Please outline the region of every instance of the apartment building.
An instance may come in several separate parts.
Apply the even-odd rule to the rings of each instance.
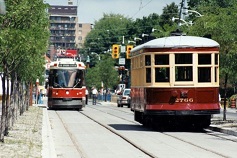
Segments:
[[[79,23],[78,26],[78,44],[79,48],[83,48],[85,40],[85,39],[87,35],[91,30],[93,26],[92,24],[88,23]]]
[[[77,6],[61,6],[51,5],[49,9],[48,10],[50,21],[50,33],[51,31],[50,40],[50,45],[53,45],[55,49],[65,49],[63,50],[70,49],[77,49],[78,47],[78,39],[77,35],[78,29]]]

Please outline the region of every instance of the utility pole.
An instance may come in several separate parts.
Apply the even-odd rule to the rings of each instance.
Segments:
[[[179,14],[179,25],[178,25],[180,28],[181,21],[182,17],[181,19],[183,9],[185,1],[186,0],[182,0]]]

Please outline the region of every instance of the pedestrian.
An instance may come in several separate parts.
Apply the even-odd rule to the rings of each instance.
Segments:
[[[42,98],[43,92],[42,94],[42,89],[40,89],[38,95],[38,103],[36,104],[43,104]]]
[[[219,92],[219,104],[220,108],[222,108],[221,103],[221,96]]]
[[[92,91],[93,101],[93,105],[96,105],[96,101],[98,93],[97,89],[94,87],[93,87]]]
[[[89,93],[87,87],[85,92],[86,98],[86,105],[88,105],[88,95]]]
[[[107,90],[105,88],[103,92],[104,100],[106,103],[106,99],[108,98],[106,98],[107,96],[106,92],[107,94]]]

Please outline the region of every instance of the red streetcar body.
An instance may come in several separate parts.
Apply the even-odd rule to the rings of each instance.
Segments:
[[[136,106],[137,110],[152,111],[158,110],[162,111],[171,110],[184,111],[188,110],[188,111],[192,110],[196,111],[201,110],[219,110],[219,99],[218,95],[219,89],[217,88],[175,88],[168,89],[166,88],[133,88],[131,92],[131,97],[133,101],[133,104],[139,105],[143,105],[140,108]],[[175,115],[173,114],[169,113],[171,114],[169,115]]]
[[[211,39],[191,36],[171,36],[169,37],[159,38],[140,45],[131,50],[131,110],[134,111],[135,120],[143,124],[147,124],[147,122],[151,120],[159,122],[160,118],[164,117],[167,119],[171,118],[176,120],[179,118],[185,118],[190,124],[195,123],[203,127],[207,127],[210,123],[211,115],[220,113],[219,99],[219,44]]]

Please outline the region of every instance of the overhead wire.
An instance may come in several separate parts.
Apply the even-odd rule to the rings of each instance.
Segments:
[[[132,18],[136,15],[144,8],[149,4],[152,0],[151,0],[148,2],[143,6],[142,5],[142,0],[140,2],[139,10],[130,18]]]

